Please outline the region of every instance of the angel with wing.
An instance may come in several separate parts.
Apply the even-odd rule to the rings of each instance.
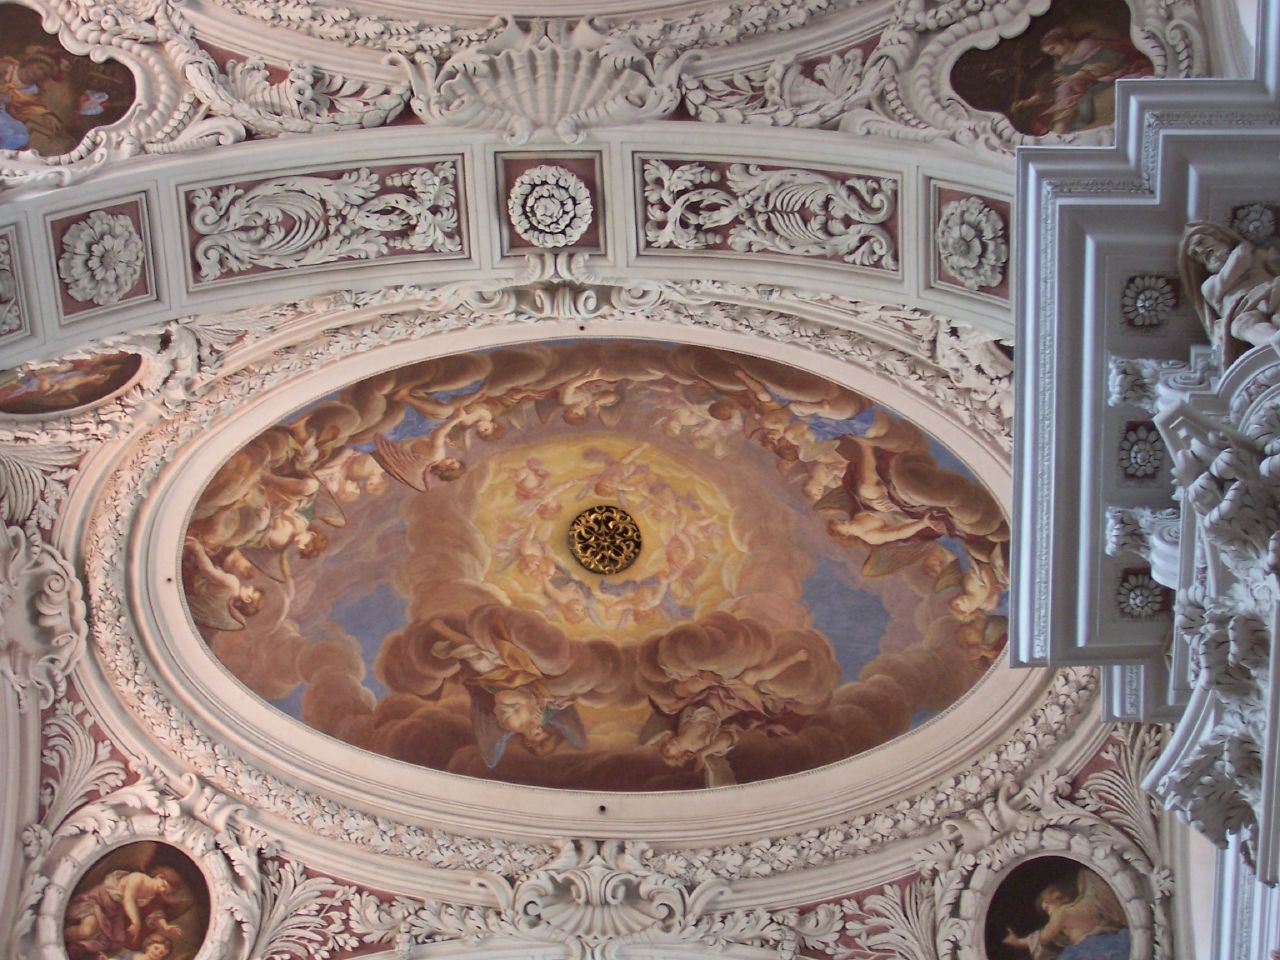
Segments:
[[[429,652],[437,661],[455,660],[461,667],[462,681],[470,696],[472,725],[481,754],[490,769],[498,765],[513,739],[535,756],[544,756],[566,742],[577,749],[586,745],[586,732],[572,698],[554,689],[558,667],[567,672],[572,660],[567,639],[533,614],[491,605],[474,609],[464,622],[460,617],[438,617],[429,624],[437,639]]]
[[[1130,934],[1122,906],[1106,883],[1090,869],[1080,868],[1074,881],[1059,881],[1046,886],[1037,897],[1036,906],[1047,922],[1039,929],[1021,938],[1011,929],[1007,930],[1003,944],[1025,951],[1035,960],[1130,960]]]

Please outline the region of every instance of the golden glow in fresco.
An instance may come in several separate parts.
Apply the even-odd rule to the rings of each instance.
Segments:
[[[503,348],[422,362],[374,376],[333,393],[256,436],[220,469],[196,504],[183,549],[183,581],[191,617],[217,657],[241,682],[284,712],[358,747],[421,765],[482,778],[578,789],[628,790],[687,789],[766,779],[831,763],[888,741],[952,704],[979,679],[1005,645],[1008,525],[995,500],[941,444],[861,395],[791,367],[724,351],[658,342],[583,340]],[[610,575],[594,574],[576,561],[567,538],[574,518],[592,506],[613,506],[634,518],[644,542],[635,563]]]

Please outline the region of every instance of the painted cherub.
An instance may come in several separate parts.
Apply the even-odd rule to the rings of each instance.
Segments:
[[[1003,944],[1028,952],[1034,960],[1130,960],[1130,936],[1122,907],[1108,886],[1090,870],[1081,868],[1074,881],[1062,881],[1050,884],[1037,897],[1036,906],[1046,921],[1040,929],[1020,938],[1012,929],[1007,929]]]
[[[111,871],[99,884],[73,898],[67,909],[63,935],[71,958],[96,958],[102,954],[114,957],[119,950],[141,947],[145,950],[143,931],[162,925],[168,928],[164,915],[166,901],[178,895],[185,885],[172,867],[160,866],[149,871],[120,869]]]

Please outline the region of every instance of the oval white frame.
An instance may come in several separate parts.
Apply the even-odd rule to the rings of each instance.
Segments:
[[[1049,673],[994,669],[951,708],[910,734],[846,760],[791,776],[712,791],[629,793],[556,790],[488,781],[425,768],[362,751],[313,730],[252,695],[217,662],[190,622],[175,576],[189,509],[218,467],[255,432],[315,398],[379,370],[449,354],[531,340],[581,335],[577,323],[525,325],[436,335],[410,343],[388,344],[299,376],[225,419],[217,429],[188,444],[157,482],[136,519],[128,563],[136,589],[133,608],[139,635],[162,683],[170,689],[187,691],[182,705],[211,737],[292,781],[381,816],[466,832],[536,838],[589,834],[703,844],[778,833],[856,813],[919,790],[998,743],[1000,733],[1025,716],[1041,698]],[[805,369],[868,394],[936,436],[962,437],[964,445],[947,444],[1009,506],[1009,467],[1000,458],[912,393],[861,368],[784,344],[765,344],[748,334],[686,328],[651,321],[614,321],[605,330],[592,323],[589,335],[688,342],[758,355],[767,348],[771,358]],[[849,803],[850,783],[875,783],[875,790]],[[232,427],[250,417],[260,426],[237,435]]]

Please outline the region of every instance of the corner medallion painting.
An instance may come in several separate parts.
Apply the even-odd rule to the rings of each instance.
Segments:
[[[191,960],[199,952],[209,925],[209,893],[203,874],[190,858],[176,848],[154,841],[142,841],[123,846],[104,857],[86,872],[71,895],[63,921],[63,939],[69,960]]]
[[[386,372],[339,390],[264,431],[227,461],[200,496],[185,535],[181,571],[190,614],[215,655],[244,684],[290,716],[357,747],[436,769],[507,782],[590,790],[679,790],[763,780],[835,762],[896,738],[956,701],[978,680],[1005,645],[1008,525],[994,498],[944,446],[870,399],[790,366],[719,350],[649,341],[580,340],[503,348],[423,362]]]
[[[135,99],[135,82],[131,70],[111,58],[96,64],[87,56],[72,55],[42,29],[40,13],[12,3],[0,3],[0,150],[34,150],[47,157],[71,152],[91,129],[121,120]]]
[[[1096,872],[1067,857],[1046,856],[1032,859],[1014,868],[997,889],[988,910],[985,931],[986,960],[1131,960],[1131,937],[1122,905],[1106,881]]]
[[[141,368],[142,356],[129,353],[115,353],[29,366],[15,370],[0,370],[0,413],[23,415],[41,415],[61,412],[88,405],[111,395],[129,383]]]
[[[1125,0],[1057,0],[1045,15],[1035,18],[1025,32],[988,50],[973,49],[963,54],[952,69],[951,84],[956,93],[974,108],[1002,113],[1019,132],[1033,136],[1072,133],[1114,124],[1114,84],[1120,78],[1152,76],[1155,67],[1129,40],[1130,12]]]

